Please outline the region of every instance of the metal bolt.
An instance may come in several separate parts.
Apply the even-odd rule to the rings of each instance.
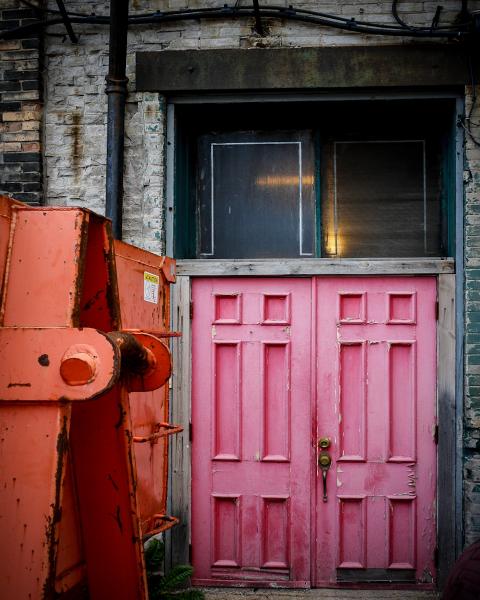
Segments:
[[[75,386],[84,385],[94,380],[97,372],[97,356],[85,348],[71,347],[64,355],[61,361],[60,368],[60,373],[63,379],[68,385]]]

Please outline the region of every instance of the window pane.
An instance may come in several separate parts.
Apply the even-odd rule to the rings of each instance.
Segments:
[[[271,258],[313,256],[315,226],[313,160],[313,153],[309,136],[296,133],[289,134],[233,133],[232,134],[202,136],[199,147],[200,155],[199,182],[199,256],[221,258]]]
[[[383,257],[438,256],[442,253],[440,243],[441,238],[439,169],[431,159],[427,165],[427,145],[425,140],[400,140],[396,141],[342,141],[333,143],[333,161],[330,188],[327,199],[324,249],[327,254],[342,257]]]

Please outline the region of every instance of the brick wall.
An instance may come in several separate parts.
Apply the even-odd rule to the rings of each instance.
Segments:
[[[471,543],[480,539],[480,201],[480,148],[468,134],[465,139],[465,284],[466,291],[465,306],[465,413],[464,427],[465,447],[465,494],[466,542]],[[480,87],[476,87],[478,98],[471,116],[476,140],[480,144]],[[470,113],[472,94],[469,88],[467,97],[466,114]]]
[[[41,69],[40,64],[41,40],[39,36],[35,35],[24,39],[16,40],[0,41],[0,193],[13,196],[18,199],[34,204],[39,204],[43,202],[42,185],[41,130],[42,111],[41,92]],[[17,2],[3,2],[0,8],[0,29],[9,29],[28,24],[35,15],[35,11]]]
[[[266,20],[268,35],[262,39],[255,33],[253,20],[226,21],[186,21],[139,27],[134,25],[129,29],[127,69],[130,93],[127,100],[125,154],[124,239],[156,252],[164,252],[163,220],[164,188],[163,143],[161,133],[164,128],[163,99],[157,95],[135,93],[135,52],[142,50],[225,48],[360,45],[411,43],[409,38],[388,38],[355,34],[288,21]],[[48,30],[53,34],[46,37],[45,58],[46,75],[45,80],[45,181],[47,202],[57,204],[78,204],[103,213],[105,198],[106,98],[104,92],[104,80],[108,67],[108,28],[104,26],[73,26],[80,42],[75,46],[65,39],[63,25]],[[391,13],[391,0],[363,1],[299,0],[294,6],[350,16],[359,19],[394,23]],[[224,5],[220,0],[138,0],[130,3],[130,14],[156,11]],[[401,7],[402,15],[410,24],[421,25],[430,24],[437,5],[433,2],[402,2]],[[69,0],[68,10],[100,15],[109,13],[109,2]],[[447,0],[443,3],[442,22],[451,22],[459,12],[460,0]],[[480,0],[470,0],[470,8],[480,8]],[[262,0],[262,5],[279,4],[279,0]],[[49,8],[56,9],[56,2],[49,0]]]
[[[165,140],[165,99],[157,94],[135,93],[135,53],[141,50],[272,47],[408,44],[413,40],[362,35],[288,21],[266,20],[267,36],[260,38],[254,31],[252,20],[218,21],[200,20],[130,28],[127,66],[130,93],[127,100],[125,154],[124,240],[156,252],[164,252]],[[108,27],[73,25],[80,42],[73,46],[60,25],[50,29],[45,41],[45,98],[44,131],[45,195],[49,204],[73,204],[103,212],[105,197],[106,100],[104,79],[108,69]],[[467,542],[480,538],[480,205],[478,200],[480,188],[480,148],[467,136],[465,148],[465,217],[466,286],[465,311],[466,328],[465,383],[465,517]],[[35,71],[39,63],[35,37],[19,42],[7,42],[2,45],[1,103],[17,103],[2,109],[0,173],[8,175],[7,185],[19,184],[23,187],[15,195],[30,193],[40,195],[39,190],[26,191],[27,183],[39,184],[40,136],[34,137],[40,128],[40,88],[31,89],[34,81],[5,74],[14,70]],[[365,20],[392,23],[391,0],[302,0],[293,4],[298,7],[334,13]],[[223,0],[131,0],[131,13],[223,5]],[[409,2],[405,0],[399,5],[403,18],[413,25],[426,25],[430,23],[439,2]],[[85,13],[108,14],[109,2],[68,0],[68,10]],[[451,22],[459,12],[460,0],[443,0],[442,22]],[[480,98],[472,117],[472,133],[480,139]],[[11,22],[19,18],[4,10],[1,16]],[[470,0],[469,9],[480,9],[480,1]],[[262,5],[279,4],[284,0],[262,0]],[[466,89],[467,108],[472,98],[471,89]],[[49,8],[57,9],[56,1],[49,0]],[[28,132],[35,132],[27,139],[22,139]]]

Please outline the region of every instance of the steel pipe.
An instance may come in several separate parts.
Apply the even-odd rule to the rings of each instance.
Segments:
[[[122,233],[123,183],[124,149],[124,131],[125,107],[127,91],[126,60],[128,21],[128,0],[111,0],[110,13],[109,69],[106,78],[106,93],[108,97],[107,138],[106,204],[106,216],[112,220],[113,235],[117,239],[121,239]]]

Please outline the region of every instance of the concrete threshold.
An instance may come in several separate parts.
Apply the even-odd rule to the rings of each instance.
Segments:
[[[357,590],[337,589],[292,590],[278,589],[264,589],[260,590],[248,589],[216,588],[204,588],[206,600],[291,600],[295,599],[302,600],[439,600],[439,594],[435,592],[425,591]]]

